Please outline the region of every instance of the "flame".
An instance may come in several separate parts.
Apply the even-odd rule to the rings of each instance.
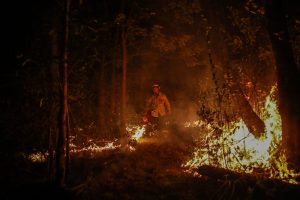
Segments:
[[[121,148],[121,144],[119,143],[118,139],[114,140],[115,141],[109,140],[95,141],[91,138],[87,140],[88,141],[84,144],[80,144],[80,145],[74,143],[75,137],[76,136],[70,136],[70,142],[69,146],[70,150],[69,151],[71,155],[77,155],[83,153],[86,155],[94,156],[95,154],[99,154],[105,151],[115,150],[116,149]],[[146,125],[134,125],[128,124],[126,128],[127,132],[130,134],[130,138],[132,141],[139,142],[143,136],[145,132],[146,128]],[[40,152],[36,152],[28,155],[24,155],[24,157],[32,162],[46,162],[48,157],[48,152],[44,153]],[[136,149],[131,145],[133,144],[129,142],[128,147],[130,151],[134,151]],[[77,128],[78,130],[83,131],[85,130],[81,128]]]
[[[96,153],[100,153],[104,151],[112,150],[116,149],[120,147],[120,144],[117,144],[117,140],[113,141],[102,141],[102,145],[98,145],[92,140],[87,141],[90,143],[89,145],[81,148],[82,147],[77,147],[75,144],[71,143],[70,146],[70,153],[75,154],[86,152],[92,154],[90,155],[94,155]]]
[[[222,127],[222,134],[218,136],[214,135],[213,131],[208,131],[208,135],[206,136],[204,146],[196,150],[193,155],[193,158],[182,166],[194,169],[204,165],[210,165],[219,167],[239,172],[252,173],[258,169],[262,170],[267,177],[279,179],[292,183],[297,183],[295,179],[298,175],[292,170],[287,168],[287,160],[281,147],[282,136],[281,119],[274,96],[276,88],[275,85],[266,99],[264,107],[260,113],[260,117],[264,122],[266,128],[265,130],[265,134],[259,138],[255,138],[249,131],[242,119],[236,122],[233,122]],[[190,123],[186,126],[195,126],[195,123]],[[203,125],[203,122],[197,122],[197,125]],[[210,126],[206,128],[210,130]]]
[[[128,125],[126,129],[129,133],[131,136],[131,140],[137,141],[138,142],[140,141],[144,134],[146,129],[146,125],[138,126],[140,125]]]
[[[141,139],[145,131],[145,126],[141,127],[143,128],[138,129],[134,135],[133,134],[132,138],[138,141]]]
[[[192,127],[190,128],[198,127],[202,127],[204,125],[208,125],[206,123],[201,120],[194,120],[196,121],[188,122],[184,122],[184,127],[187,128]]]
[[[74,143],[75,137],[76,136],[71,136],[70,138],[70,142],[69,146],[71,155],[76,155],[81,154],[93,156],[98,155],[106,151],[109,151],[121,148],[121,144],[119,143],[118,139],[114,140],[115,141],[109,140],[95,141],[92,139],[88,139],[86,143],[85,144],[81,144],[79,145]],[[142,137],[144,134],[146,128],[145,125],[141,126],[135,125],[128,125],[126,129],[131,135],[131,139],[135,141],[140,141]],[[46,155],[41,153],[42,152],[36,152],[38,153],[33,153],[28,156],[28,159],[32,162],[44,162],[48,159]],[[135,150],[135,148],[128,145],[129,150],[131,151]]]

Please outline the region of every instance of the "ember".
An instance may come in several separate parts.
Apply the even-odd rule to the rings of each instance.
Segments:
[[[101,141],[101,143],[97,144],[92,140],[90,140],[88,145],[83,147],[78,147],[74,144],[71,145],[72,149],[70,149],[70,153],[76,154],[83,153],[87,153],[91,155],[93,155],[96,153],[100,153],[104,151],[112,150],[116,149],[120,147],[120,144],[117,144],[117,140],[113,141]]]
[[[27,159],[31,161],[31,162],[38,163],[42,163],[47,161],[48,153],[36,152],[34,153],[32,153],[27,156]]]

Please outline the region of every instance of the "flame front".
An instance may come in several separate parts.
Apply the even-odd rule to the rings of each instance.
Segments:
[[[221,128],[222,130],[222,135],[214,135],[212,130],[210,131],[204,140],[205,145],[194,152],[194,157],[184,165],[185,167],[194,168],[204,165],[208,165],[215,166],[239,172],[253,173],[257,168],[270,178],[278,178],[292,183],[296,183],[295,178],[298,175],[292,170],[288,169],[286,158],[282,150],[281,145],[282,138],[281,121],[280,115],[277,108],[276,102],[273,97],[274,92],[276,88],[273,87],[269,96],[266,98],[265,105],[260,115],[261,119],[264,121],[266,129],[264,135],[259,138],[255,138],[253,134],[249,132],[249,131],[242,119],[236,122],[227,125]],[[193,123],[189,123],[188,125],[193,125]],[[212,128],[207,127],[209,131]]]
[[[104,151],[112,150],[116,149],[120,147],[120,144],[116,144],[117,142],[117,140],[113,141],[105,141],[101,142],[103,143],[102,145],[98,145],[91,140],[89,142],[90,144],[84,147],[77,147],[75,144],[71,143],[70,148],[71,146],[70,153],[74,154],[83,153],[88,153],[92,155],[96,153],[100,153]]]

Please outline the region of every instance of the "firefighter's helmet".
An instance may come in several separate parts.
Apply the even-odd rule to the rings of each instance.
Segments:
[[[152,87],[153,88],[157,87],[157,88],[161,89],[160,88],[159,84],[153,84]]]

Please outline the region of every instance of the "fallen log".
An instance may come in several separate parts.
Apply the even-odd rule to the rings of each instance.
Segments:
[[[243,179],[247,181],[248,183],[252,184],[256,184],[259,179],[259,182],[279,184],[280,185],[291,185],[291,184],[279,179],[265,177],[267,176],[262,172],[245,173],[233,171],[231,170],[213,166],[205,165],[204,165],[197,168],[197,172],[202,175],[213,178],[223,180],[234,180]],[[295,185],[296,188],[297,186],[300,190],[300,185]],[[297,181],[300,177],[299,177],[297,179],[296,177]]]
[[[207,165],[203,165],[203,166],[198,167],[197,172],[202,175],[217,179],[231,180],[241,178],[239,177],[244,177],[250,180],[251,179],[257,179],[257,177],[253,175],[245,173],[241,173],[218,167],[211,166]]]

